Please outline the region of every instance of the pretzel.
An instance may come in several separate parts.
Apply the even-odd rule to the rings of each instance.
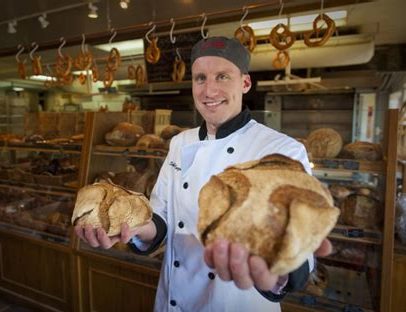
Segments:
[[[140,65],[138,65],[135,72],[136,78],[136,86],[139,87],[143,86],[145,82],[145,75],[144,68]]]
[[[42,69],[41,60],[41,56],[34,56],[32,60],[32,70],[34,75],[41,75],[43,73]]]
[[[86,83],[87,77],[85,74],[81,73],[80,73],[78,77],[79,82],[82,86],[83,85]]]
[[[292,33],[286,25],[280,23],[280,24],[276,25],[271,31],[269,38],[272,45],[279,51],[288,49],[289,48],[293,45],[295,41],[295,37],[294,33]]]
[[[290,58],[288,52],[284,50],[280,51],[278,51],[272,62],[273,67],[276,69],[282,69],[286,67],[289,63],[290,62]]]
[[[66,55],[67,56],[62,56],[58,55],[57,58],[55,68],[56,72],[58,76],[64,77],[70,74],[72,66],[72,59],[70,56]]]
[[[114,75],[112,71],[106,70],[104,74],[103,85],[104,83],[105,88],[110,88],[114,80]]]
[[[112,48],[110,52],[109,56],[107,60],[107,69],[111,70],[112,71],[116,71],[121,62],[120,55],[120,54],[117,48]]]
[[[256,46],[256,38],[253,30],[250,26],[246,25],[240,27],[234,32],[234,37],[240,41],[240,43],[247,47],[250,52],[253,52]]]
[[[77,57],[75,58],[74,63],[75,67],[81,70],[87,70],[91,68],[93,61],[93,56],[90,51],[85,52],[81,51]]]
[[[155,64],[159,61],[161,52],[160,51],[159,47],[157,46],[158,38],[158,37],[152,39],[146,51],[146,58],[147,62],[151,64]]]
[[[307,46],[312,47],[316,47],[324,45],[334,33],[336,28],[335,26],[335,22],[330,17],[325,14],[321,14],[317,16],[313,22],[313,30],[308,32],[304,33],[304,42]],[[319,35],[322,28],[317,26],[319,22],[324,21],[326,23],[327,27],[326,31],[323,34],[319,39]],[[312,41],[310,37],[314,34],[313,33],[316,35],[316,39]]]
[[[177,56],[173,64],[173,70],[171,76],[173,81],[176,82],[181,82],[183,79],[185,74],[186,68],[186,66],[182,59],[181,61]]]
[[[127,69],[128,75],[128,79],[134,79],[135,81],[136,77],[136,70],[134,66],[133,65],[129,65]]]
[[[99,78],[99,74],[98,69],[96,65],[97,64],[93,64],[92,69],[91,67],[92,75],[92,80],[93,82],[97,82]]]
[[[26,71],[24,62],[18,62],[17,65],[19,77],[22,79],[26,79]]]

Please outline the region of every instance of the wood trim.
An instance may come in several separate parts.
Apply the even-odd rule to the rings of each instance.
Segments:
[[[382,267],[381,280],[380,311],[385,312],[389,312],[391,307],[392,293],[391,289],[392,283],[394,249],[394,237],[395,209],[396,187],[397,146],[398,119],[399,109],[388,109],[387,124],[388,125],[386,139],[387,137],[387,159],[386,182],[384,223],[383,242]]]

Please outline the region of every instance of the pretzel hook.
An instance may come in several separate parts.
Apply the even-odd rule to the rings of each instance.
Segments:
[[[150,42],[151,44],[151,41],[149,37],[150,34],[155,30],[156,26],[156,25],[151,22],[149,22],[149,25],[153,25],[151,29],[145,34],[145,37],[149,44]]]
[[[240,27],[243,32],[244,32],[244,36],[247,36],[248,35],[246,30],[245,30],[243,26],[243,22],[246,17],[248,14],[248,8],[244,7],[243,8],[243,15],[240,21]]]
[[[15,57],[17,62],[17,63],[21,63],[20,59],[19,58],[19,57],[24,50],[25,50],[24,45],[23,47],[20,43],[17,47],[18,51]],[[23,62],[24,63],[26,60],[23,61]]]
[[[113,28],[112,27],[111,32],[112,34],[109,40],[109,44],[111,44],[113,40],[116,36],[117,35],[117,31]]]
[[[59,47],[58,48],[58,54],[62,59],[63,57],[63,55],[61,51],[62,47],[66,44],[66,39],[65,41],[64,37],[61,37],[60,39],[61,43]]]
[[[202,14],[203,22],[201,26],[201,34],[203,39],[207,39],[208,37],[208,33],[207,31],[205,35],[204,30],[204,28],[207,21],[207,17],[205,13]]]
[[[34,60],[33,54],[39,47],[39,46],[36,42],[32,42],[31,47],[32,45],[32,48],[29,54],[31,60]]]
[[[170,21],[172,25],[171,28],[169,36],[170,34],[170,42],[173,44],[175,44],[176,40],[176,37],[173,36],[173,32],[175,27],[175,22],[173,18],[171,18]]]

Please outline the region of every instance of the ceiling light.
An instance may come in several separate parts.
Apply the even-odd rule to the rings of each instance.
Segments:
[[[117,42],[115,42],[111,44],[104,44],[93,46],[96,48],[105,51],[109,52],[112,48],[116,48],[120,51],[120,55],[123,56],[128,56],[143,55],[144,51],[144,46],[143,39],[137,39],[133,40],[129,40]]]
[[[38,22],[39,20],[42,29],[43,29],[47,28],[50,23],[47,19],[46,20],[47,16],[46,13],[43,14],[38,17]]]
[[[120,0],[120,7],[123,9],[127,9],[130,2],[130,0]]]
[[[88,17],[91,18],[98,18],[98,12],[97,14],[98,7],[95,5],[91,3],[89,3],[88,8],[89,6],[89,10]]]
[[[9,34],[13,34],[17,32],[16,28],[17,24],[17,22],[18,21],[14,20],[8,23],[8,32]]]
[[[314,13],[305,15],[273,19],[249,23],[249,24],[254,30],[256,36],[264,35],[268,35],[272,28],[279,24],[283,24],[288,25],[291,31],[300,31],[311,30],[313,27],[313,22],[315,18],[320,14],[318,13]],[[334,20],[336,27],[346,25],[347,21],[347,10],[338,10],[340,11],[323,12],[326,14],[332,19]],[[326,25],[323,26],[326,27]]]

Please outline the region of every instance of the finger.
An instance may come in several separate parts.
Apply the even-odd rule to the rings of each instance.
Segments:
[[[210,243],[210,245],[206,246],[204,250],[204,260],[208,267],[212,268],[212,269],[214,268],[213,251],[213,247]]]
[[[130,229],[128,224],[127,223],[123,223],[121,226],[121,234],[120,241],[123,243],[128,243],[129,241],[132,237],[130,233]]]
[[[95,247],[99,247],[100,245],[97,239],[97,237],[95,231],[91,225],[86,225],[84,228],[84,235],[86,240],[90,246]]]
[[[110,238],[107,234],[104,229],[100,228],[98,228],[96,232],[98,242],[102,248],[107,249],[111,248],[114,244],[118,242],[121,239],[117,236],[113,237]]]
[[[237,287],[241,289],[247,289],[253,286],[253,281],[251,278],[249,270],[248,259],[249,255],[247,250],[240,245],[233,242],[230,246],[230,269],[233,280]]]
[[[331,254],[333,248],[331,243],[328,239],[324,239],[319,247],[315,252],[315,256],[321,257],[325,257]]]
[[[82,240],[86,242],[87,242],[87,241],[84,235],[84,228],[81,226],[78,225],[74,227],[74,231],[77,236]]]
[[[249,263],[250,271],[252,278],[256,287],[261,290],[268,291],[272,289],[275,285],[278,279],[278,276],[270,273],[268,266],[264,259],[260,257],[256,256],[251,256],[249,259]]]
[[[229,270],[229,244],[227,241],[223,240],[216,240],[213,244],[213,260],[214,266],[220,278],[225,281],[230,281],[231,279],[231,274]]]

